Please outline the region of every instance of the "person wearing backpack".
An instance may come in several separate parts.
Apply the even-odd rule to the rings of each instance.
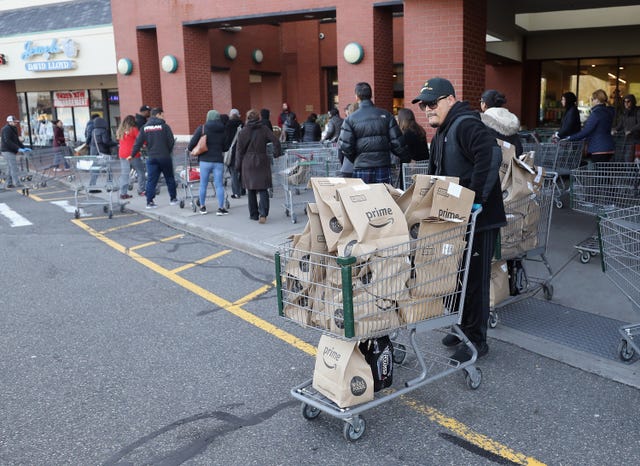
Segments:
[[[454,86],[447,79],[436,77],[425,82],[418,96],[412,100],[424,112],[430,126],[437,129],[430,146],[429,171],[431,175],[457,176],[461,185],[475,192],[473,211],[483,208],[476,220],[461,326],[461,330],[474,345],[480,358],[488,353],[487,332],[489,311],[490,267],[499,228],[507,224],[498,174],[500,153],[496,140],[469,103],[456,100]],[[449,334],[441,341],[446,347],[457,347],[451,358],[461,363],[471,360],[472,353],[455,334]]]

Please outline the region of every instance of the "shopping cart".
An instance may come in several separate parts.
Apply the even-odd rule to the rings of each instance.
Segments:
[[[637,145],[628,138],[624,136],[614,136],[615,147],[614,156],[612,162],[633,162],[635,158],[635,146]]]
[[[199,186],[201,182],[212,182],[212,177],[206,181],[201,180],[198,157],[192,155],[186,146],[182,146],[182,158],[178,163],[174,163],[177,186],[182,190],[182,195],[178,197],[180,208],[184,208],[187,202],[190,203],[192,211],[195,213],[200,205],[199,196]],[[229,210],[230,204],[225,182],[225,191],[224,208]],[[215,185],[212,189],[208,190],[210,197],[215,198],[216,194]],[[178,154],[174,156],[174,160],[178,158]],[[174,154],[176,153],[174,148]]]
[[[65,157],[71,171],[69,178],[73,185],[74,191],[75,210],[74,214],[75,218],[80,218],[81,208],[91,206],[102,206],[103,212],[108,215],[109,219],[113,218],[114,206],[118,207],[120,212],[124,212],[127,201],[119,199],[120,161],[117,156],[103,154],[90,156],[69,156]],[[106,193],[106,200],[98,197],[100,193]]]
[[[343,434],[348,441],[358,440],[366,429],[361,413],[458,371],[464,371],[467,385],[472,389],[479,388],[482,376],[480,369],[476,368],[477,351],[460,329],[474,229],[479,210],[472,215],[468,225],[459,224],[436,233],[363,256],[339,257],[298,250],[289,242],[282,246],[275,256],[278,309],[280,316],[333,337],[351,341],[362,340],[391,334],[393,343],[393,385],[390,390],[382,390],[374,394],[373,400],[351,407],[341,407],[314,389],[312,378],[291,389],[291,395],[302,402],[303,418],[313,419],[323,412],[344,421]],[[460,338],[472,353],[472,358],[464,363],[451,359],[436,348],[429,350],[418,344],[418,333],[445,327]],[[417,258],[431,257],[425,263]],[[448,251],[440,255],[434,251]]]
[[[599,218],[599,240],[602,257],[602,263],[603,271],[631,302],[635,311],[640,312],[640,204],[636,206],[611,212]],[[631,360],[636,352],[640,352],[640,342],[637,338],[640,334],[640,323],[621,326],[619,330],[623,338],[618,348],[621,359],[625,361]]]
[[[606,215],[616,210],[634,206],[640,204],[640,161],[634,162],[609,162],[593,163],[572,171],[571,175],[570,194],[571,206],[573,210],[593,216]],[[574,246],[579,251],[581,263],[586,264],[590,261],[591,257],[601,253],[596,233]]]
[[[553,206],[553,201],[558,175],[553,172],[546,172],[541,185],[533,194],[516,201],[504,204],[508,224],[500,229],[499,246],[495,254],[497,258],[507,261],[510,266],[511,281],[514,285],[511,290],[513,294],[493,307],[490,312],[489,327],[496,328],[498,321],[498,310],[510,304],[530,297],[542,290],[546,300],[552,300],[554,290],[551,281],[553,277],[553,272],[546,256]],[[541,262],[549,273],[543,277],[530,276],[526,270],[526,262]]]
[[[404,190],[408,189],[414,182],[414,175],[420,174],[427,175],[429,174],[429,161],[420,161],[413,163],[406,163],[402,164],[402,176],[404,184]]]
[[[524,152],[535,151],[534,162],[536,166],[544,167],[547,170],[555,172],[558,176],[555,189],[554,201],[557,208],[562,208],[564,204],[561,198],[564,194],[569,194],[569,189],[564,179],[570,177],[571,171],[579,167],[581,161],[584,148],[584,141],[566,141],[562,140],[557,142],[550,142],[535,144],[523,144],[523,148]]]
[[[46,187],[48,182],[57,179],[65,179],[69,177],[70,173],[69,165],[65,158],[73,155],[73,149],[67,145],[60,147],[48,147],[36,148],[29,153],[29,165],[30,171],[34,172],[32,179],[34,188],[42,187]]]
[[[303,143],[297,143],[284,150],[281,160],[277,159],[279,166],[276,170],[277,183],[283,187],[285,200],[284,208],[286,217],[291,217],[292,224],[297,222],[297,216],[294,209],[298,206],[305,206],[310,201],[307,197],[299,195],[309,190],[308,183],[311,177],[325,177],[334,176],[341,167],[334,147],[327,147],[320,143],[312,143],[308,145]]]

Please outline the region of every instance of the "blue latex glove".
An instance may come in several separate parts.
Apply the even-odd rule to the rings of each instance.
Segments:
[[[472,206],[471,212],[474,212],[481,208],[481,204],[474,203]]]
[[[29,148],[20,148],[19,147],[18,152],[22,152],[22,153],[26,152],[30,152],[32,150]]]

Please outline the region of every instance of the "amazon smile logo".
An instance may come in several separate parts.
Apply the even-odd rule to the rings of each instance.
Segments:
[[[374,223],[371,221],[369,221],[369,225],[374,228],[383,228],[394,223],[394,219],[393,217],[389,217],[387,220],[381,223]]]
[[[325,347],[322,356],[322,360],[325,366],[329,369],[337,369],[337,364],[341,358],[341,354],[334,349],[329,347]]]

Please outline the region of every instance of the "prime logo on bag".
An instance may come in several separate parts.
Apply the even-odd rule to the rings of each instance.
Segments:
[[[329,369],[337,369],[337,364],[340,360],[341,354],[332,347],[326,346],[323,351],[322,358],[324,365]]]

